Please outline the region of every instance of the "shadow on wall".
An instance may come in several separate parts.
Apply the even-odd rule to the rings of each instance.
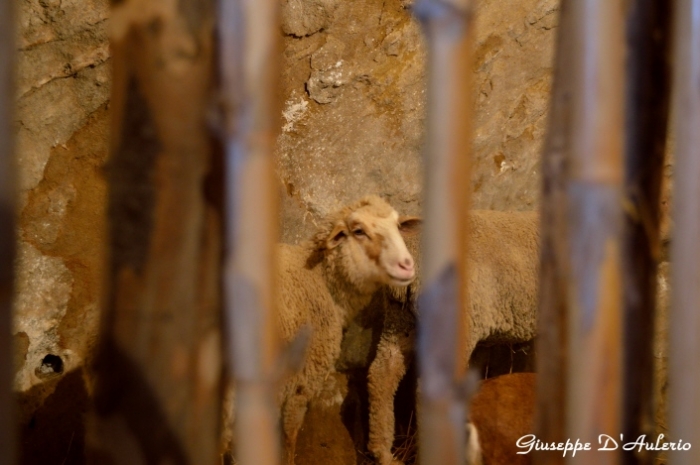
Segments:
[[[72,465],[85,463],[85,416],[89,409],[90,404],[81,369],[67,373],[59,378],[34,386],[28,391],[17,394],[21,420],[19,436],[20,460],[21,465]],[[54,392],[48,396],[38,408],[31,413],[31,408],[36,404],[36,398],[44,399],[44,393],[54,385]]]
[[[152,391],[134,363],[117,349],[108,346],[99,362],[107,363],[112,370],[102,386],[98,383],[93,431],[100,430],[97,434],[100,438],[117,436],[123,440],[128,434],[137,439],[137,450],[121,451],[117,440],[109,444],[91,444],[87,447],[86,435],[87,427],[93,404],[85,384],[84,372],[82,368],[62,374],[59,369],[43,382],[17,395],[20,424],[20,465],[81,465],[87,463],[97,463],[107,465],[114,463],[109,454],[118,454],[135,463],[158,464],[165,460],[174,465],[183,465],[188,463],[183,447],[167,425],[167,421]],[[143,412],[151,413],[142,417]]]
[[[101,342],[93,367],[98,375],[95,379],[94,414],[91,414],[90,433],[91,440],[87,448],[87,462],[92,464],[137,463],[152,465],[167,463],[173,465],[186,465],[190,463],[182,441],[171,428],[169,420],[163,408],[162,399],[157,396],[140,367],[114,341],[107,337]]]

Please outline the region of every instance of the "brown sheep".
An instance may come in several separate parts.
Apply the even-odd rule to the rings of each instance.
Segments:
[[[319,394],[327,378],[333,371],[339,356],[344,327],[360,310],[368,305],[375,293],[385,286],[406,287],[413,281],[415,276],[414,261],[403,240],[400,230],[412,227],[415,222],[412,218],[401,218],[391,206],[377,196],[368,196],[330,215],[323,220],[312,240],[297,246],[280,244],[277,251],[278,271],[278,321],[283,339],[288,342],[294,340],[304,326],[310,326],[311,332],[302,369],[285,381],[278,398],[281,408],[281,420],[288,463],[293,465],[297,435],[302,425],[309,401]],[[227,396],[225,442],[230,447],[233,416],[233,392]]]
[[[464,358],[466,364],[477,343],[481,341],[497,343],[527,342],[536,336],[539,257],[539,218],[536,212],[471,211],[469,224],[468,291],[470,310],[468,345]],[[368,379],[369,405],[369,439],[368,448],[380,465],[399,464],[390,451],[394,441],[394,422],[393,399],[397,388],[406,371],[406,364],[413,358],[415,327],[415,297],[419,283],[414,283],[408,290],[392,289],[383,330],[375,357],[369,368]],[[419,238],[406,240],[409,249],[419,261]]]
[[[536,397],[535,385],[537,376],[533,373],[514,373],[487,379],[483,381],[479,390],[470,402],[470,421],[469,425],[471,454],[467,461],[468,465],[529,465],[532,461],[532,453],[522,454],[528,450],[517,447],[519,439],[534,433],[534,421]]]

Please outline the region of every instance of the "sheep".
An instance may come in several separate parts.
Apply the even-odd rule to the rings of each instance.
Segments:
[[[533,434],[536,397],[535,385],[537,376],[533,373],[514,373],[487,379],[483,381],[479,390],[470,402],[470,420],[468,427],[470,446],[467,452],[467,465],[480,465],[484,463],[492,465],[529,465],[532,460],[532,453],[528,452],[528,448],[518,447],[519,440]]]
[[[368,196],[326,217],[320,224],[313,238],[299,246],[280,244],[277,250],[278,325],[284,341],[289,342],[295,339],[304,326],[310,326],[311,330],[302,369],[284,382],[278,397],[287,463],[294,464],[296,438],[303,422],[309,401],[319,394],[325,381],[332,372],[339,356],[344,328],[355,315],[370,303],[375,293],[385,286],[406,287],[415,279],[414,259],[408,251],[401,234],[414,226],[415,218],[401,217],[388,203],[376,196]],[[233,392],[229,391],[226,401],[225,438],[231,439],[230,425],[233,420]]]
[[[470,317],[467,349],[463,356],[466,364],[478,342],[497,343],[512,343],[532,340],[536,336],[539,256],[539,218],[536,212],[471,211],[469,218],[469,255],[467,259],[469,312]],[[379,465],[401,464],[392,456],[391,449],[394,440],[394,423],[393,398],[409,362],[413,357],[415,330],[415,299],[419,286],[418,280],[407,289],[389,288],[384,325],[375,356],[368,370],[369,416],[369,434],[368,449]],[[407,244],[413,255],[419,268],[419,238],[407,238]]]

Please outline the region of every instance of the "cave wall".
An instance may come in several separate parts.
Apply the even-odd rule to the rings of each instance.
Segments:
[[[285,191],[283,241],[295,243],[310,233],[315,219],[342,204],[367,193],[380,193],[408,215],[420,213],[422,185],[421,149],[425,111],[425,46],[418,23],[411,17],[410,2],[402,0],[360,0],[346,3],[339,0],[287,1],[283,9],[284,53],[283,78],[283,125],[278,141],[279,175]],[[529,210],[536,209],[539,196],[539,153],[544,136],[551,78],[558,2],[554,0],[529,0],[514,2],[488,0],[475,2],[477,35],[474,68],[475,121],[472,178],[474,209]]]
[[[17,282],[14,325],[16,388],[19,404],[21,463],[80,463],[82,456],[82,417],[88,405],[87,394],[80,371],[97,330],[102,273],[106,187],[102,171],[107,154],[108,132],[108,105],[111,81],[107,32],[108,2],[104,0],[17,0],[16,126],[19,185],[19,216]]]

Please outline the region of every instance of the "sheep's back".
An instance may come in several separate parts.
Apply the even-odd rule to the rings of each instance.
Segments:
[[[467,275],[468,296],[471,313],[471,332],[474,343],[484,340],[491,342],[522,342],[535,338],[539,272],[539,216],[537,212],[472,210],[469,217]],[[421,286],[420,277],[411,285],[411,302],[407,302],[406,288],[391,287],[389,294],[392,299],[401,303],[409,303],[413,308]],[[406,237],[406,245],[415,258],[418,272],[421,264],[421,235]]]
[[[277,293],[279,317],[282,335],[285,340],[292,340],[302,325],[309,324],[313,327],[315,332],[326,327],[334,327],[342,323],[341,315],[335,305],[324,280],[319,263],[310,268],[308,264],[311,252],[308,247],[280,244],[277,250]]]
[[[537,212],[506,212],[477,210],[470,213],[469,249],[468,258],[469,297],[472,319],[472,334],[479,340],[489,340],[495,342],[510,342],[531,340],[535,335],[537,308],[539,269],[539,217]]]
[[[303,325],[310,325],[311,335],[306,351],[304,364],[301,371],[295,374],[285,383],[280,394],[280,402],[296,391],[299,386],[304,386],[304,392],[310,398],[317,395],[329,373],[333,371],[335,362],[339,356],[342,336],[343,314],[334,302],[323,278],[321,266],[317,261],[313,266],[309,265],[309,258],[313,252],[309,247],[280,244],[277,250],[277,284],[278,316],[283,339],[288,342],[294,339]]]

